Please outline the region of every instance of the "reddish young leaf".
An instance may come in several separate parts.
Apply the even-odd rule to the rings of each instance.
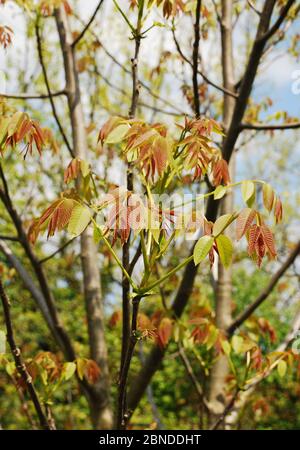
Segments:
[[[222,184],[226,185],[230,183],[230,178],[228,166],[227,162],[223,159],[221,159],[216,161],[213,167],[213,171],[214,185],[217,186],[221,184]]]
[[[158,344],[162,349],[166,346],[170,339],[172,332],[173,325],[171,319],[164,317],[161,321],[158,328],[157,335],[157,340]]]
[[[250,227],[255,217],[256,213],[256,211],[249,208],[244,208],[241,212],[238,217],[236,223],[236,234],[237,240],[240,240],[246,233]]]
[[[277,197],[275,203],[274,212],[276,223],[276,224],[281,222],[282,220],[283,214],[283,210],[282,203],[279,197]]]

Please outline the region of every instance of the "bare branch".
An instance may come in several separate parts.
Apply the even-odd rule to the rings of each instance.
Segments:
[[[261,13],[255,6],[252,2],[251,0],[247,0],[247,2],[250,8],[259,16],[261,16]]]
[[[235,98],[239,97],[237,96],[239,95],[229,90],[224,87],[219,85],[211,80],[207,76],[203,71],[203,70],[198,69],[198,74],[202,77],[205,82],[221,92]],[[174,29],[172,29],[173,38],[178,52],[185,62],[187,62],[192,68],[192,63],[184,54],[176,37]]]
[[[19,238],[14,236],[0,235],[0,240],[6,241],[4,240],[10,241],[14,241],[18,242],[19,240]]]
[[[27,100],[34,99],[49,99],[50,95],[48,94],[41,94],[21,93],[10,93],[12,94],[6,93],[0,93],[0,97],[11,99]],[[57,92],[51,93],[51,98],[52,97],[57,97],[66,95],[65,89]]]
[[[290,9],[295,2],[295,0],[288,0],[286,4],[282,7],[280,14],[278,18],[271,28],[260,37],[260,40],[265,42],[271,38],[279,29],[281,25],[285,19]]]
[[[47,73],[47,71],[43,57],[42,48],[39,26],[37,22],[35,29],[37,42],[38,52],[40,62],[42,69],[43,74],[45,83],[49,98],[53,114],[54,117],[62,137],[72,158],[74,158],[74,153],[69,142],[59,118],[58,115],[51,91],[51,90]]]
[[[300,241],[295,247],[284,263],[277,271],[273,276],[267,286],[261,293],[254,302],[250,304],[232,323],[227,330],[227,335],[232,335],[237,328],[246,320],[251,316],[251,315],[261,304],[270,294],[280,279],[288,269],[294,262],[300,252]]]
[[[196,7],[196,15],[194,27],[194,33],[193,56],[193,60],[192,64],[193,74],[193,83],[194,105],[194,112],[197,119],[200,115],[200,101],[199,97],[198,76],[198,64],[199,52],[200,32],[200,28],[201,6],[201,0],[197,0]]]
[[[80,41],[84,36],[86,32],[87,32],[94,21],[98,12],[100,9],[102,5],[104,0],[100,0],[92,15],[90,19],[79,35],[76,38],[73,42],[72,45],[73,49]]]
[[[243,123],[242,122],[240,126],[241,130],[256,130],[260,131],[277,130],[281,130],[296,129],[300,128],[300,121],[298,122],[294,122],[282,124],[262,124],[256,123],[258,124]]]
[[[58,254],[60,253],[72,243],[77,237],[77,236],[69,240],[60,247],[55,251],[51,254],[44,258],[39,260],[39,264],[42,264],[48,261]]]

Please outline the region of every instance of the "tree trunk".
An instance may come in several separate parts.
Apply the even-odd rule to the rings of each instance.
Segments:
[[[104,334],[104,316],[101,295],[101,290],[100,275],[96,264],[97,254],[97,249],[92,236],[92,230],[89,228],[83,232],[80,239],[81,249],[81,258],[83,274],[84,295],[86,308],[90,350],[90,355],[92,359],[96,361],[102,371],[98,382],[94,385],[89,399],[91,411],[91,419],[95,428],[105,429],[112,428],[113,420],[112,410],[110,404],[110,393],[107,352]],[[66,88],[71,122],[73,142],[73,150],[76,157],[86,160],[88,147],[84,119],[84,115],[80,95],[80,90],[74,50],[72,46],[72,35],[69,28],[68,18],[63,6],[56,11],[56,20],[63,56],[66,81]]]
[[[222,67],[223,83],[224,87],[232,92],[234,91],[234,69],[233,58],[232,35],[232,17],[233,13],[232,6],[232,0],[222,0],[221,31]],[[216,324],[219,329],[226,330],[231,322],[232,288],[232,266],[225,269],[219,260],[218,267],[218,276],[216,290]],[[226,355],[222,355],[217,360],[212,368],[209,389],[209,404],[212,412],[210,418],[214,423],[216,416],[222,413],[225,405],[225,398],[226,378],[228,374],[228,361]],[[231,96],[224,94],[223,113],[223,120],[226,131],[231,122],[235,103],[235,99]],[[227,214],[233,211],[233,192],[227,194],[222,203],[220,214]],[[231,178],[234,176],[234,157],[232,157],[230,166]],[[224,233],[230,235],[230,227]]]

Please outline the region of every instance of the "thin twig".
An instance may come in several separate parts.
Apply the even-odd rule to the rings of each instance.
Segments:
[[[43,57],[41,40],[40,31],[38,23],[37,22],[35,28],[38,51],[39,58],[42,69],[43,74],[46,87],[48,93],[51,106],[53,115],[58,127],[62,137],[72,158],[74,158],[74,153],[69,142],[67,137],[65,133],[57,113],[56,108],[50,86],[47,71]]]
[[[46,262],[51,259],[59,253],[61,252],[73,242],[77,237],[76,235],[75,237],[69,240],[60,247],[55,251],[51,254],[44,258],[39,260],[39,264],[42,264]]]
[[[34,99],[32,100],[39,99],[48,99],[50,98],[49,94],[41,94],[21,93],[10,93],[12,94],[6,93],[0,93],[0,97],[11,99],[27,100]],[[66,94],[65,90],[61,90],[53,93],[51,93],[51,97],[55,97],[62,96],[66,95]]]
[[[200,32],[200,28],[201,6],[201,0],[197,0],[196,7],[196,15],[194,27],[194,38],[192,63],[193,77],[192,76],[193,83],[194,105],[194,112],[197,119],[200,115],[200,101],[199,97],[198,76],[198,64],[199,52]]]
[[[3,307],[4,317],[7,333],[7,340],[9,344],[15,362],[16,368],[20,376],[25,384],[38,416],[40,424],[42,428],[47,430],[51,430],[52,428],[47,419],[44,413],[43,409],[32,381],[32,378],[27,370],[26,366],[23,360],[20,349],[17,346],[15,341],[13,328],[10,313],[10,303],[8,298],[5,292],[2,284],[2,280],[0,280],[0,295]]]
[[[73,49],[82,39],[87,31],[88,31],[90,27],[94,21],[99,10],[102,5],[104,0],[100,0],[92,15],[90,19],[79,35],[76,37],[72,44]]]
[[[296,129],[300,128],[300,122],[296,121],[298,122],[294,122],[282,124],[259,124],[241,123],[240,127],[242,131],[243,130],[255,130],[259,131],[278,130]]]
[[[227,333],[229,336],[233,334],[238,327],[248,319],[251,315],[261,304],[270,294],[280,279],[284,274],[289,267],[293,264],[300,252],[300,243],[299,241],[294,249],[290,254],[284,263],[277,271],[273,276],[270,281],[268,285],[254,301],[237,317],[227,329]]]

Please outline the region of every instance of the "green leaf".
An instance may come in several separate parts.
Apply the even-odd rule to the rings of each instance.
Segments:
[[[227,190],[226,186],[219,185],[215,190],[214,193],[214,198],[215,200],[220,199],[225,195]]]
[[[200,238],[196,244],[194,248],[193,257],[194,255],[194,261],[195,265],[197,265],[203,260],[204,260],[207,255],[211,249],[213,245],[214,241],[214,237],[205,235]]]
[[[278,373],[281,378],[283,378],[285,376],[287,369],[287,365],[286,361],[282,360],[281,359],[278,363],[277,368]]]
[[[68,380],[73,376],[76,370],[76,364],[73,362],[66,362],[63,367],[62,374],[62,378],[67,381]]]
[[[229,356],[231,352],[231,346],[229,342],[225,340],[222,340],[221,343],[223,350],[225,354],[225,355]]]
[[[121,142],[125,136],[129,129],[129,126],[126,124],[122,124],[118,126],[112,131],[111,131],[105,140],[105,143],[108,144],[116,144]]]
[[[93,235],[94,241],[97,245],[99,243],[102,238],[102,234],[100,228],[94,224]]]
[[[220,258],[221,261],[224,267],[228,267],[231,264],[233,252],[233,246],[231,241],[229,237],[221,234],[216,239],[217,246]]]
[[[264,185],[263,183],[263,202],[266,209],[270,212],[272,209],[275,197],[275,195],[273,189],[269,184],[265,183]]]
[[[6,353],[6,335],[4,331],[0,330],[0,354],[2,354]]]
[[[216,342],[219,335],[219,330],[215,327],[212,325],[210,328],[209,335],[207,340],[206,345],[207,350],[209,350],[213,347]]]
[[[243,352],[244,350],[244,344],[243,346],[244,341],[242,337],[234,335],[232,338],[231,343],[232,347],[234,351],[234,352],[238,354]]]
[[[76,360],[77,371],[78,377],[82,380],[84,377],[86,366],[86,359],[78,358]]]
[[[233,214],[226,214],[221,216],[216,220],[216,221],[213,226],[213,229],[212,234],[216,237],[224,231],[235,218],[235,215]]]
[[[80,167],[81,173],[84,178],[88,176],[90,172],[90,167],[88,163],[86,161],[82,160],[80,162]]]
[[[253,204],[255,197],[255,186],[253,182],[246,180],[248,181],[243,181],[241,187],[242,197],[244,201],[249,207]]]
[[[88,225],[91,219],[91,214],[88,208],[79,204],[77,205],[76,205],[72,212],[70,220],[68,226],[68,231],[75,236],[77,236],[81,234],[85,229]]]

